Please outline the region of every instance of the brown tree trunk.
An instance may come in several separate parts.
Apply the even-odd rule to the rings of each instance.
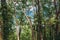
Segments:
[[[27,20],[28,20],[32,33],[32,40],[34,40],[34,31],[32,25],[31,19],[27,16],[26,15],[24,11],[24,15],[25,15]]]
[[[58,14],[59,16],[57,6],[57,0],[54,0],[54,4],[56,11],[56,21],[57,19],[56,25],[55,36],[56,38],[58,34]],[[57,39],[58,38],[54,39],[57,40]]]
[[[37,25],[38,29],[37,36],[37,40],[42,40],[42,36],[41,27],[41,17],[40,8],[41,10],[40,5],[40,0],[37,0],[37,4],[38,8],[37,13],[37,20],[38,24]]]
[[[43,40],[47,40],[46,37],[46,26],[44,26],[44,35]],[[46,25],[45,23],[44,25]]]
[[[59,1],[59,19],[58,17],[59,21],[59,27],[58,31],[60,32],[60,0]]]
[[[2,40],[2,32],[0,32],[0,40]]]
[[[3,24],[1,20],[0,21],[0,40],[3,40],[2,35],[3,35],[2,31],[3,33],[2,28],[2,24]]]

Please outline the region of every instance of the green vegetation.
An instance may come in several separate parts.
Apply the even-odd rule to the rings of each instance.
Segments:
[[[60,0],[0,0],[0,40],[60,40]]]

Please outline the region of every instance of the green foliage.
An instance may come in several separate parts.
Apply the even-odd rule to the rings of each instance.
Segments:
[[[22,0],[22,3],[25,4],[26,4],[26,1],[28,0]]]
[[[18,20],[19,19],[19,25],[21,25],[22,26],[22,31],[21,31],[20,40],[31,40],[31,36],[33,35],[31,34],[31,28],[29,27],[29,24],[24,14],[24,9],[25,9],[31,5],[32,5],[32,0],[28,0],[28,3],[30,4],[26,5],[27,0],[22,0],[22,2],[21,3],[19,3],[20,2],[20,0],[17,0],[18,1],[17,4],[18,4],[18,6],[15,5],[15,4],[14,5],[12,0],[10,4],[8,2],[7,9],[6,8],[4,9],[4,7],[6,6],[5,4],[4,7],[1,8],[1,5],[0,5],[0,17],[3,17],[3,21],[5,21],[6,20],[6,23],[4,23],[4,25],[5,26],[3,30],[4,31],[4,35],[6,38],[10,40],[17,40],[17,36],[16,35],[15,32],[17,32],[15,31],[16,30],[15,27],[14,27],[15,25],[14,25],[13,21],[14,21],[14,19],[13,16],[17,16],[17,17],[15,17],[15,20]],[[56,22],[59,22],[59,20],[56,19],[56,14],[55,14],[56,13],[55,10],[57,9],[54,7],[53,3],[51,3],[52,0],[42,0],[40,1],[41,2],[41,8],[42,10],[40,10],[40,13],[39,16],[37,16],[38,11],[36,14],[34,14],[34,16],[35,18],[34,18],[34,24],[31,24],[34,25],[36,31],[38,27],[37,26],[38,26],[38,22],[36,22],[41,20],[41,26],[43,27],[41,28],[43,32],[42,33],[44,34],[44,28],[42,24],[45,24],[45,27],[47,27],[45,28],[46,29],[46,37],[47,37],[47,40],[50,40],[51,35],[50,35],[50,28],[52,28],[52,31],[55,32],[55,30],[56,29],[55,26],[51,26],[56,24]],[[1,13],[2,10],[4,9],[5,12],[3,12]],[[2,14],[2,13],[4,13],[4,14]],[[58,6],[58,7],[60,7]],[[15,8],[17,8],[15,9]],[[8,11],[6,12],[6,11]],[[38,1],[38,0],[37,0]],[[60,4],[59,5],[60,5]],[[37,5],[36,5],[37,6]],[[1,14],[2,14],[2,15]],[[3,16],[2,16],[3,15]],[[13,28],[12,28],[13,27]]]
[[[31,40],[31,29],[27,26],[29,25],[26,25],[22,27],[21,35],[20,40]]]

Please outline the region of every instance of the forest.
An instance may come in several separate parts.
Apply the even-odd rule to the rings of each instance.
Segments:
[[[60,0],[0,0],[0,40],[60,40]]]

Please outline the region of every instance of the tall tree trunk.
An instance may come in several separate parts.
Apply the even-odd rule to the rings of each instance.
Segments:
[[[59,21],[60,19],[60,0],[59,1]],[[59,33],[60,31],[60,25],[59,26]],[[59,23],[60,24],[60,20]]]
[[[2,31],[2,23],[3,25],[1,18],[0,21],[0,40],[3,40],[2,35],[3,34]]]
[[[44,35],[43,40],[47,40],[46,35],[46,26],[44,26]],[[46,25],[45,22],[44,25]]]
[[[54,4],[56,11],[56,20],[57,20],[56,24],[56,28],[55,35],[56,39],[54,40],[57,40],[58,30],[58,13],[57,4],[57,0],[54,0]]]
[[[12,25],[12,19],[11,21],[12,16],[8,13],[6,0],[1,0],[1,4],[2,10],[1,9],[2,13],[3,23],[3,40],[9,40],[8,37],[9,37],[9,33],[11,29]],[[10,29],[10,30],[9,31],[9,29]]]
[[[53,29],[52,31],[52,26],[50,26],[50,40],[53,40],[53,34],[52,36],[53,32],[52,34]]]
[[[37,12],[37,20],[38,24],[37,25],[38,29],[36,30],[38,30],[37,35],[37,40],[42,40],[42,36],[41,27],[41,17],[40,8],[41,10],[40,5],[40,0],[37,0],[38,11]]]
[[[60,36],[59,27],[60,24],[59,23],[60,21],[59,21],[60,9],[60,0],[58,0],[58,4],[59,2],[58,6],[59,4],[58,9],[56,17],[57,15],[56,19],[57,17],[57,22],[58,24],[56,26],[58,25],[57,30],[58,28],[57,33],[57,35],[56,40],[60,40]]]

